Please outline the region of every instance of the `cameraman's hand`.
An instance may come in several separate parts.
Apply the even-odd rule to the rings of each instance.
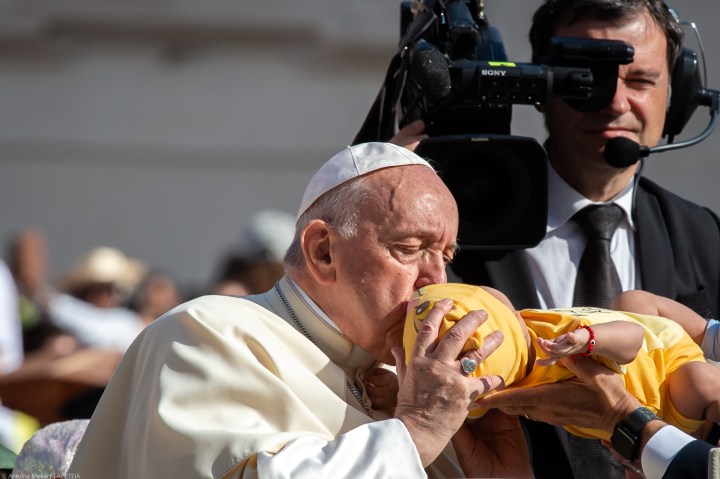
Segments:
[[[414,151],[422,140],[427,139],[429,136],[423,133],[425,126],[424,122],[421,120],[417,120],[404,127],[387,142],[410,149],[410,151]]]
[[[619,375],[589,358],[575,357],[576,361],[566,358],[560,361],[578,376],[558,383],[542,385],[537,387],[509,389],[491,394],[478,401],[477,406],[488,408],[498,408],[508,414],[517,415],[525,415],[534,420],[561,426],[570,425],[599,429],[612,433],[614,426],[640,405],[639,401],[627,392]]]

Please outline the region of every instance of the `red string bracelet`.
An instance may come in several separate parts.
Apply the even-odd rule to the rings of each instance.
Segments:
[[[596,344],[594,332],[590,326],[581,326],[578,329],[582,328],[588,331],[590,336],[587,345],[587,352],[578,354],[582,357],[586,357],[586,358],[590,356]]]

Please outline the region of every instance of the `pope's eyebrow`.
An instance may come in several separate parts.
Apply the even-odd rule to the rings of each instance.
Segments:
[[[426,230],[418,230],[410,235],[423,241],[429,241],[433,242],[437,236],[437,232]],[[448,251],[454,254],[458,251],[459,247],[458,242],[453,242],[453,243],[444,248],[443,249],[444,253]]]

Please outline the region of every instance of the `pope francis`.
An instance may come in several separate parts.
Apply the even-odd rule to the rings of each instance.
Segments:
[[[452,195],[429,164],[406,149],[382,142],[349,146],[322,166],[310,181],[301,203],[294,240],[285,258],[287,275],[266,293],[250,297],[204,296],[176,307],[148,326],[127,351],[93,416],[69,471],[69,477],[104,478],[389,477],[462,477],[470,470],[474,476],[529,475],[527,453],[517,420],[503,415],[487,415],[484,436],[466,432],[467,443],[453,448],[450,441],[461,428],[472,399],[498,387],[499,381],[492,377],[476,379],[463,373],[459,359],[464,341],[485,319],[480,312],[472,312],[456,324],[458,333],[437,341],[437,323],[452,305],[444,304],[427,322],[435,327],[421,332],[411,361],[406,368],[401,347],[406,306],[413,292],[424,285],[446,281],[445,267],[455,254],[458,214]],[[376,367],[399,363],[397,405],[388,411],[372,405],[367,377]],[[463,353],[479,362],[499,345],[503,336],[491,332],[482,349]],[[497,445],[500,432],[508,439],[501,447]]]

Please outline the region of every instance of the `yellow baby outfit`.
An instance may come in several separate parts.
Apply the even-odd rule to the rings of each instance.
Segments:
[[[440,338],[444,336],[453,324],[470,311],[484,309],[489,317],[466,342],[463,351],[479,348],[482,344],[482,338],[494,330],[503,331],[504,339],[499,348],[479,365],[473,376],[497,375],[503,378],[506,387],[531,387],[563,380],[573,376],[573,372],[558,364],[547,366],[529,364],[530,346],[538,359],[547,356],[536,346],[536,337],[554,338],[583,326],[621,320],[639,323],[645,330],[644,342],[634,361],[621,367],[613,361],[597,356],[592,357],[621,374],[627,390],[664,420],[688,432],[695,431],[703,422],[682,416],[670,402],[667,390],[667,378],[677,368],[689,361],[705,361],[702,351],[679,324],[667,318],[594,308],[577,307],[564,309],[539,310],[529,309],[519,311],[520,318],[502,302],[480,287],[471,285],[449,283],[426,286],[418,291],[411,302],[405,325],[404,340],[407,362],[420,326],[436,302],[444,298],[451,298],[455,306],[443,319],[440,329]],[[576,435],[609,440],[609,435],[605,431],[567,426],[568,431]],[[470,420],[481,417],[486,411],[474,408],[469,415]],[[528,339],[521,324],[521,319],[527,327]]]

